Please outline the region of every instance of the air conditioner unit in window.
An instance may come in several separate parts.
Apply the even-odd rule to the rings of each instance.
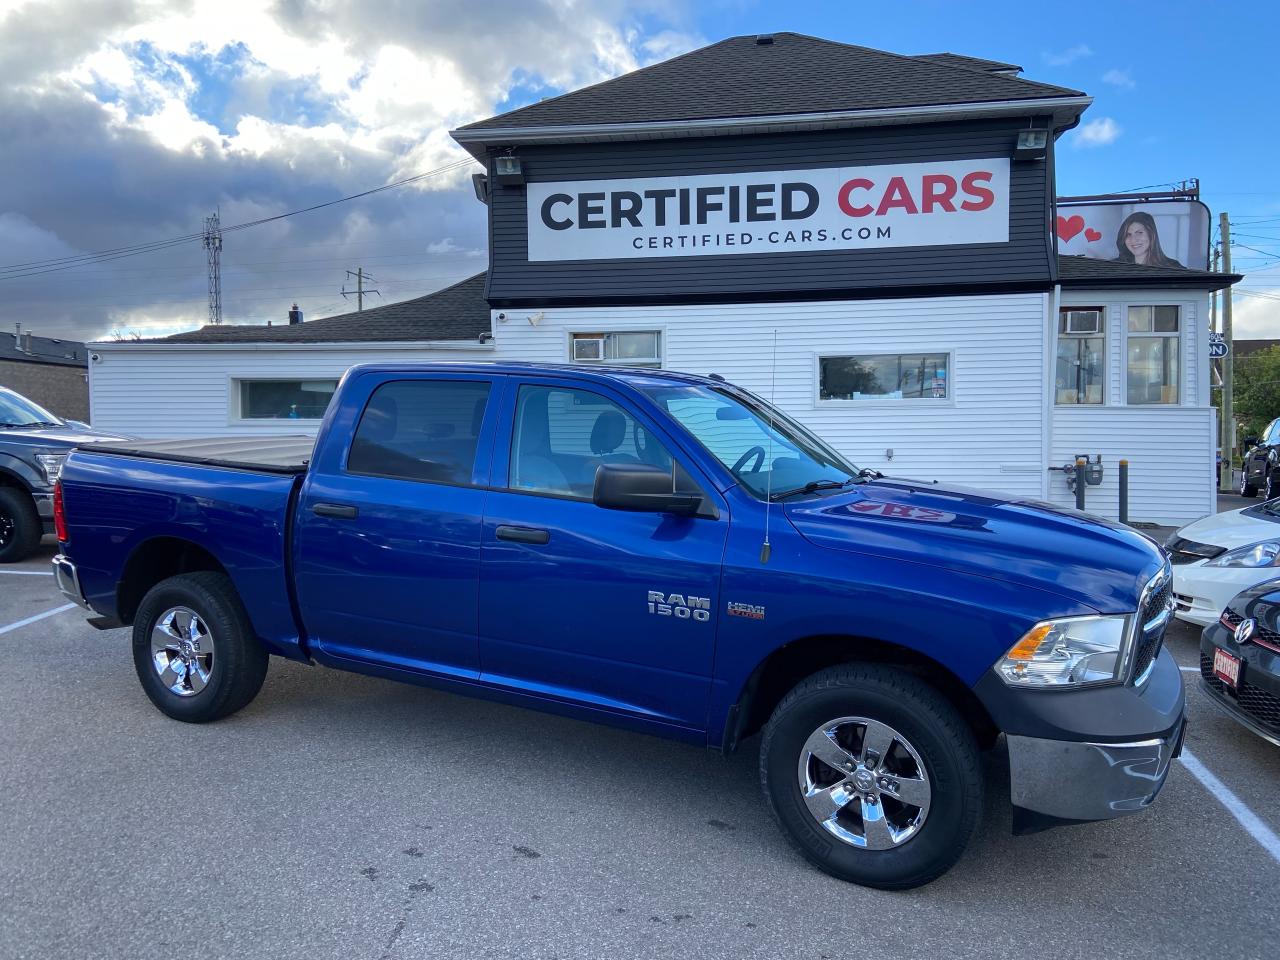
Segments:
[[[1066,332],[1072,334],[1098,334],[1101,330],[1101,314],[1097,311],[1071,311],[1067,313],[1066,326]]]
[[[604,359],[605,345],[604,338],[592,338],[581,337],[573,339],[573,360],[578,361],[599,361]]]

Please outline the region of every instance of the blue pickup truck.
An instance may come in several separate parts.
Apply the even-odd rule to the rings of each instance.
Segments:
[[[759,731],[760,777],[771,812],[802,854],[834,876],[890,890],[921,885],[949,869],[972,838],[985,797],[980,752],[1007,743],[1015,831],[1132,814],[1152,803],[1181,747],[1186,715],[1180,671],[1161,641],[1172,610],[1169,565],[1160,548],[1136,532],[1081,513],[860,470],[782,412],[722,379],[651,370],[509,364],[367,364],[347,372],[315,438],[132,442],[83,446],[68,458],[55,497],[58,585],[103,627],[132,624],[132,658],[145,693],[176,721],[212,722],[243,708],[261,689],[270,655],[446,689],[674,738],[728,752]]]

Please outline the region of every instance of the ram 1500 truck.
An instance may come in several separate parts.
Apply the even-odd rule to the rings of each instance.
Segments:
[[[977,826],[985,792],[979,751],[1007,742],[1015,830],[1134,814],[1153,802],[1182,743],[1185,708],[1180,671],[1161,641],[1172,610],[1169,566],[1160,548],[1136,532],[1078,512],[860,470],[782,412],[722,379],[653,370],[507,364],[364,365],[348,371],[314,440],[246,439],[91,444],[70,455],[55,500],[61,554],[53,562],[61,590],[93,611],[99,626],[132,624],[132,657],[143,688],[156,707],[178,721],[213,722],[247,705],[261,688],[270,655],[465,693],[666,736],[728,752],[758,731],[763,792],[775,817],[803,855],[835,876],[885,889],[920,886],[956,862]]]

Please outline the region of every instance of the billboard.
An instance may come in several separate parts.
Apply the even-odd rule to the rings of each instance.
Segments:
[[[1059,254],[1084,256],[1096,259],[1206,270],[1208,266],[1208,250],[1210,215],[1206,206],[1198,201],[1166,200],[1135,203],[1105,203],[1059,204],[1055,227]]]
[[[528,260],[551,261],[723,255],[1007,242],[1009,238],[1009,159],[991,159],[666,177],[528,183],[527,188]]]

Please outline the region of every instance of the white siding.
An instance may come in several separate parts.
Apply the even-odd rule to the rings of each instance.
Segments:
[[[220,346],[125,344],[95,344],[91,350],[101,358],[90,364],[91,419],[94,426],[145,438],[316,433],[319,421],[291,420],[240,421],[236,417],[232,384],[234,379],[338,379],[353,364],[380,361],[493,359],[493,349],[425,349],[421,346],[371,345],[348,344],[335,346],[263,345],[231,349]]]
[[[1206,296],[1165,290],[1099,292],[1064,291],[1062,306],[1102,306],[1106,312],[1106,393],[1103,405],[1053,407],[1050,462],[1056,466],[1072,461],[1076,454],[1103,455],[1104,484],[1086,489],[1086,510],[1112,517],[1118,516],[1118,460],[1130,460],[1129,520],[1179,526],[1215,511],[1215,483],[1213,476],[1216,410],[1209,406],[1209,372]],[[1127,406],[1126,397],[1127,309],[1129,305],[1179,305],[1181,321],[1180,349],[1182,386],[1178,405]],[[1066,506],[1075,503],[1062,474],[1054,473],[1050,482],[1049,499]]]
[[[1044,356],[1049,296],[1040,294],[995,296],[766,304],[526,310],[494,312],[497,358],[562,363],[569,361],[570,333],[628,330],[661,330],[665,368],[700,373],[716,372],[766,398],[776,394],[778,405],[813,429],[856,462],[898,476],[938,479],[1036,497],[1043,496]],[[951,352],[951,396],[946,400],[883,400],[819,402],[817,398],[817,358],[821,355],[883,353]],[[777,333],[776,391],[771,360],[775,329]]]

